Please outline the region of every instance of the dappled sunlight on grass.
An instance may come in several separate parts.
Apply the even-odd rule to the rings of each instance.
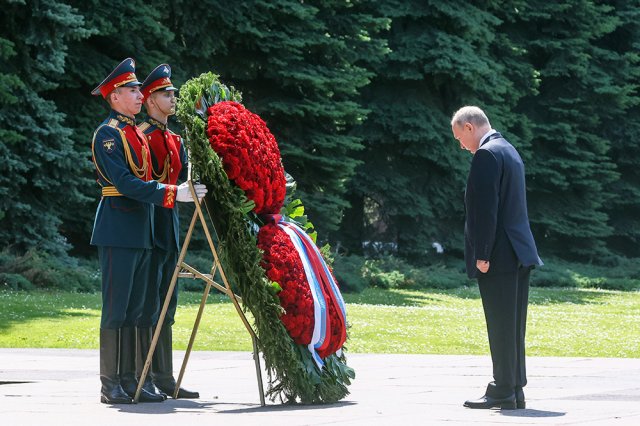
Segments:
[[[489,354],[482,306],[477,286],[447,290],[368,289],[359,294],[346,294],[349,339],[346,345],[349,352],[460,354]],[[526,352],[532,356],[573,356],[640,357],[640,292],[603,291],[594,289],[531,288]],[[26,292],[0,291],[0,347],[28,347],[97,348],[100,313],[100,295],[42,291]],[[250,351],[252,347],[249,334],[226,296],[213,289],[207,301],[193,350],[233,350]],[[202,292],[181,292],[174,330],[174,347],[178,350],[186,349],[202,296]]]
[[[626,292],[596,289],[553,288],[537,288],[533,287],[530,292],[530,304],[548,305],[557,303],[564,304],[602,304],[606,305],[610,303],[612,299],[626,298],[628,295],[629,301],[640,296],[640,292]]]
[[[370,288],[358,294],[345,294],[344,298],[347,303],[358,304],[395,306],[423,306],[435,303],[449,303],[457,299],[479,299],[479,293],[476,289],[464,288],[452,290],[416,290],[394,289],[385,290]]]

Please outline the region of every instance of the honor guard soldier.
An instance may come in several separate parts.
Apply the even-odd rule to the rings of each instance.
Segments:
[[[167,125],[169,116],[175,114],[176,102],[175,93],[176,89],[171,82],[171,67],[166,64],[161,64],[148,75],[141,87],[148,119],[139,126],[147,138],[151,150],[153,178],[160,183],[170,185],[187,179],[187,157],[181,137],[170,130]],[[162,305],[166,297],[172,276],[178,260],[179,250],[179,222],[178,209],[155,208],[155,228],[154,245],[151,258],[151,269],[146,299],[139,325],[150,339],[152,328],[157,325]],[[150,374],[153,385],[168,395],[174,395],[176,381],[173,375],[172,350],[172,332],[177,304],[177,285],[173,291],[155,350]],[[199,398],[199,393],[179,388],[177,398]]]
[[[102,278],[102,307],[100,329],[100,356],[101,402],[111,404],[130,404],[137,388],[136,373],[136,325],[142,311],[148,278],[154,231],[153,223],[154,204],[166,208],[174,208],[176,201],[192,201],[190,187],[162,184],[152,180],[151,158],[146,138],[135,125],[134,116],[141,111],[143,98],[139,88],[140,84],[135,74],[135,61],[128,57],[122,62],[92,91],[92,95],[101,95],[111,107],[109,115],[95,131],[92,143],[93,160],[97,174],[97,181],[102,190],[102,197],[97,208],[91,243],[98,247]],[[165,396],[143,390],[140,396],[141,402],[162,402]],[[197,186],[196,191],[198,196],[206,194],[205,186]],[[146,354],[138,354],[138,357],[146,358]]]

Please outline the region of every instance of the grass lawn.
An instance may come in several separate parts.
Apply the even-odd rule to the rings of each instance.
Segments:
[[[369,289],[359,295],[346,294],[348,320],[351,325],[347,345],[349,352],[448,354],[489,354],[482,308],[477,288],[462,288],[453,290],[428,290],[422,291]],[[627,292],[555,288],[532,288],[530,297],[527,344],[527,355],[535,356],[640,357],[640,292]],[[100,313],[100,295],[42,291],[26,292],[0,291],[0,347],[97,348]],[[195,345],[194,350],[251,350],[251,340],[232,305],[219,294],[212,294],[209,298]],[[202,294],[182,291],[174,331],[175,349],[185,349]]]

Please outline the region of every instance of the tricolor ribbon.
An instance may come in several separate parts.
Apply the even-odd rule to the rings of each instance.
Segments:
[[[270,218],[288,235],[300,257],[314,302],[314,327],[311,341],[307,347],[319,368],[324,365],[323,358],[333,353],[339,353],[346,339],[346,310],[344,301],[334,278],[316,245],[303,229],[290,222],[284,222],[281,215],[274,215]],[[338,313],[339,323],[333,325],[339,327],[336,340],[333,336],[333,332],[329,314],[330,306]]]

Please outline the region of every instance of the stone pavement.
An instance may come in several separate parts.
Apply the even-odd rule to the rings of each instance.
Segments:
[[[269,401],[266,407],[260,406],[253,359],[249,352],[193,352],[184,379],[184,387],[200,391],[200,400],[168,400],[162,403],[110,406],[99,403],[98,353],[94,350],[24,349],[0,349],[0,426],[43,425],[258,425],[421,425],[497,425],[501,424],[538,425],[640,425],[640,359],[552,358],[528,358],[529,385],[525,388],[528,408],[522,411],[472,410],[462,407],[463,400],[481,396],[490,377],[490,359],[482,356],[350,354],[348,359],[357,374],[349,396],[339,403],[323,406],[285,406]],[[184,352],[175,352],[175,365],[178,370]]]

